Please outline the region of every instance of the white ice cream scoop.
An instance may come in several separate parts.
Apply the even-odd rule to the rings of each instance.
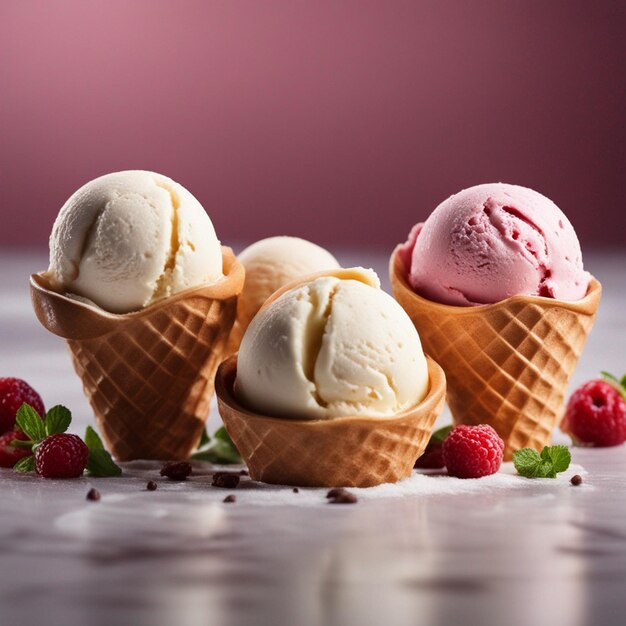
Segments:
[[[297,237],[275,236],[255,242],[240,253],[238,258],[245,268],[246,274],[244,289],[238,301],[238,321],[244,330],[269,296],[281,287],[300,277],[324,270],[339,268],[339,264],[333,255],[323,248],[309,241]]]
[[[215,281],[222,277],[222,261],[221,248],[210,218],[196,198],[184,187],[167,177],[153,172],[137,170],[112,173],[92,180],[76,191],[63,206],[54,224],[50,240],[50,264],[47,275],[53,289],[84,296],[108,311],[122,313],[136,310],[188,288]]]
[[[427,366],[417,331],[402,307],[381,289],[375,272],[357,269],[339,271],[337,275],[322,276],[287,291],[261,309],[246,331],[239,350],[235,391],[240,401],[250,409],[273,417],[322,419],[346,415],[392,416],[420,402],[429,388]]]

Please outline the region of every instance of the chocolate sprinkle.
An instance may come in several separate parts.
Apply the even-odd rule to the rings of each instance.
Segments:
[[[237,487],[239,483],[240,479],[240,475],[238,473],[226,472],[214,472],[212,479],[212,486],[223,488],[232,489]]]
[[[352,504],[357,502],[358,498],[353,494],[349,492],[343,488],[335,488],[330,490],[327,494],[327,498],[331,504]]]
[[[164,464],[160,472],[160,476],[165,476],[176,481],[185,481],[188,476],[192,473],[192,468],[190,463],[186,462],[169,462]]]

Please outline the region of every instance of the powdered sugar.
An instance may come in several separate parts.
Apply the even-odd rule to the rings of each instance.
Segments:
[[[394,484],[385,484],[368,488],[349,488],[361,501],[366,501],[390,498],[429,497],[499,493],[504,491],[519,492],[531,490],[537,494],[552,493],[556,490],[571,488],[569,481],[573,474],[587,474],[582,466],[572,464],[566,472],[559,474],[556,479],[530,479],[519,476],[511,463],[503,463],[500,471],[496,474],[478,479],[457,479],[441,472],[427,471],[415,471],[411,477]],[[270,485],[253,481],[243,476],[237,491],[237,505],[273,506],[278,505],[307,506],[327,505],[326,495],[328,488],[310,488],[300,487],[298,493],[293,493],[293,487]],[[194,489],[189,496],[221,500],[230,492],[226,490],[209,489],[200,491]],[[197,472],[202,470],[198,467],[192,480],[197,484],[207,480]]]

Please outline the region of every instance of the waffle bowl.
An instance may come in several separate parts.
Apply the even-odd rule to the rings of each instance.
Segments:
[[[430,387],[426,396],[417,406],[394,417],[375,417],[347,416],[328,419],[310,420],[278,418],[258,414],[242,406],[235,397],[234,390],[237,368],[237,354],[220,364],[216,377],[216,389],[219,411],[227,431],[247,464],[252,479],[274,484],[319,487],[367,487],[400,480],[409,476],[417,459],[423,452],[428,442],[436,420],[443,408],[445,397],[445,375],[436,362],[427,357]]]
[[[80,378],[108,448],[116,458],[122,461],[137,459],[185,459],[197,447],[209,410],[216,370],[224,355],[229,334],[235,318],[237,299],[244,283],[244,270],[230,248],[222,247],[224,278],[213,284],[199,286],[179,293],[132,313],[117,315],[51,290],[45,276],[33,273],[30,280],[32,303],[38,319],[47,330],[66,339],[75,369]]]
[[[412,320],[419,333],[424,348],[444,369],[448,384],[447,398],[455,424],[490,424],[505,441],[504,460],[510,460],[514,451],[524,447],[540,450],[551,441],[552,432],[562,412],[565,392],[594,321],[601,295],[601,284],[592,277],[586,297],[573,303],[536,296],[515,296],[494,304],[467,307],[446,305],[427,300],[414,293],[406,279],[407,271],[397,247],[391,258],[390,273],[393,294]]]

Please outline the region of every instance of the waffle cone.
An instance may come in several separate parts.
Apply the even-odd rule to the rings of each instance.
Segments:
[[[227,346],[225,352],[225,357],[230,356],[238,352],[245,330],[240,323],[236,318],[233,325],[227,342]]]
[[[510,460],[514,451],[524,447],[540,450],[550,442],[553,429],[561,413],[565,392],[593,323],[601,295],[601,285],[595,278],[591,280],[587,295],[579,301],[569,302],[534,296],[515,296],[494,304],[477,306],[449,306],[425,299],[414,293],[406,279],[406,268],[396,248],[391,258],[390,272],[393,294],[411,318],[420,335],[424,349],[444,368],[448,384],[447,398],[455,423],[471,424],[490,424],[505,441],[505,460]]]
[[[410,475],[416,460],[423,452],[428,442],[436,420],[443,408],[445,396],[445,376],[442,370],[432,359],[428,359],[430,389],[424,400],[415,407],[394,417],[371,417],[349,416],[320,420],[308,420],[277,418],[259,415],[243,407],[236,399],[233,391],[237,367],[236,354],[221,364],[216,376],[216,389],[219,411],[228,432],[249,468],[251,478],[268,483],[300,486],[353,487],[367,487],[389,482],[395,482]]]
[[[223,357],[228,337],[235,318],[237,297],[243,286],[244,270],[230,249],[222,247],[224,278],[215,283],[190,289],[155,303],[139,311],[121,315],[112,314],[50,290],[44,275],[31,275],[31,297],[38,319],[49,331],[66,339],[74,365],[94,412],[99,429],[110,451],[118,460],[147,459],[186,459],[197,446],[208,414],[216,370]]]

